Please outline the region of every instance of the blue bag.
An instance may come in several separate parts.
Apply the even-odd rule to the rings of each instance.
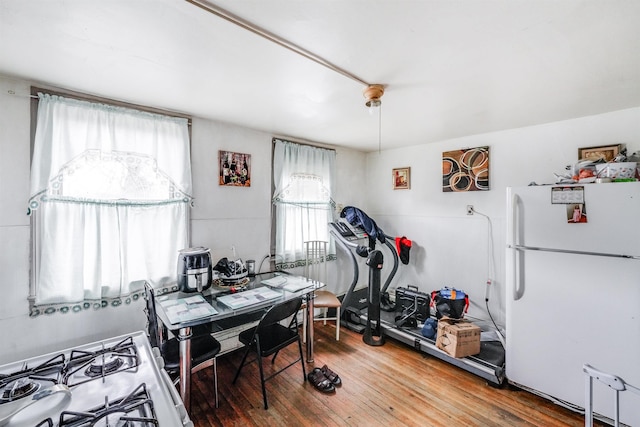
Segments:
[[[453,319],[461,319],[468,310],[469,304],[469,297],[464,291],[453,288],[445,287],[431,293],[431,306],[435,308],[436,318],[439,319],[445,317]]]

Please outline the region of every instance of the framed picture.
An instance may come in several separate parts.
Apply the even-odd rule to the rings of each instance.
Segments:
[[[219,185],[224,186],[250,187],[251,183],[251,154],[239,153],[219,150]]]
[[[489,182],[489,146],[480,147],[443,152],[442,163],[443,192],[487,191],[490,189]]]
[[[578,155],[578,160],[590,160],[595,161],[600,159],[604,159],[608,162],[612,161],[621,151],[621,144],[617,144],[619,145],[602,146],[579,148]]]
[[[393,190],[404,189],[410,189],[410,167],[404,167],[402,168],[394,168],[392,173],[393,179]]]

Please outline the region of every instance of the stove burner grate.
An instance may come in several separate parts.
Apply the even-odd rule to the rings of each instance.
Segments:
[[[85,371],[85,375],[92,378],[110,374],[118,370],[124,363],[123,359],[119,357],[116,357],[108,361],[101,357],[96,358]]]
[[[41,384],[27,378],[21,378],[12,383],[9,384],[1,390],[0,399],[0,404],[14,401],[31,395],[37,391],[41,388]]]
[[[103,347],[96,351],[72,350],[68,363],[69,367],[64,378],[64,383],[71,387],[84,383],[91,380],[109,375],[118,372],[137,368],[139,363],[136,346],[134,345],[133,338],[130,336],[110,347]]]
[[[65,355],[61,353],[36,366],[31,368],[25,363],[20,370],[7,374],[0,374],[0,392],[2,396],[5,396],[6,391],[15,386],[15,383],[22,380],[29,379],[33,382],[43,381],[54,385],[60,383],[62,379],[62,373],[66,367]],[[0,399],[0,405],[5,400]]]
[[[144,382],[137,387],[127,396],[110,401],[105,397],[105,404],[83,412],[69,411],[63,411],[60,416],[59,426],[79,427],[86,426],[97,426],[101,425],[110,426],[114,425],[126,427],[150,427],[159,425],[152,402]]]

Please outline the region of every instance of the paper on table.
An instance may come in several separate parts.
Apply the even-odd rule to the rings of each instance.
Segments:
[[[283,289],[290,292],[294,292],[314,285],[314,282],[306,278],[302,277],[296,277],[292,277],[288,279],[286,284],[283,287]]]
[[[287,278],[282,276],[276,276],[269,279],[265,279],[260,282],[270,287],[279,288],[283,287],[287,282]]]
[[[265,287],[259,288],[222,296],[217,298],[218,302],[222,303],[227,306],[233,309],[236,309],[264,302],[269,300],[278,298],[283,295],[279,292],[275,291]]]
[[[186,298],[161,300],[162,296],[158,298],[160,303],[164,308],[171,324],[176,324],[182,322],[210,316],[218,313],[216,309],[209,304],[202,295],[196,295]]]

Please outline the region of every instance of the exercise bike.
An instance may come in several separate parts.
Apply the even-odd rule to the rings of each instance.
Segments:
[[[330,222],[330,233],[336,241],[349,255],[353,268],[353,277],[350,285],[342,301],[341,318],[341,325],[353,331],[365,334],[370,342],[381,341],[380,323],[380,310],[389,311],[395,311],[395,304],[391,303],[387,290],[398,269],[399,260],[398,255],[394,247],[390,242],[391,236],[386,236],[385,245],[389,248],[393,261],[393,266],[381,289],[380,284],[380,279],[383,260],[383,255],[381,251],[375,249],[375,241],[369,237],[362,227],[350,225],[343,221]],[[369,268],[369,284],[366,298],[359,298],[356,294],[355,288],[358,282],[360,268],[355,254],[367,258],[367,264]],[[363,325],[361,316],[367,312],[367,321]],[[368,239],[368,246],[361,245],[362,239]]]

